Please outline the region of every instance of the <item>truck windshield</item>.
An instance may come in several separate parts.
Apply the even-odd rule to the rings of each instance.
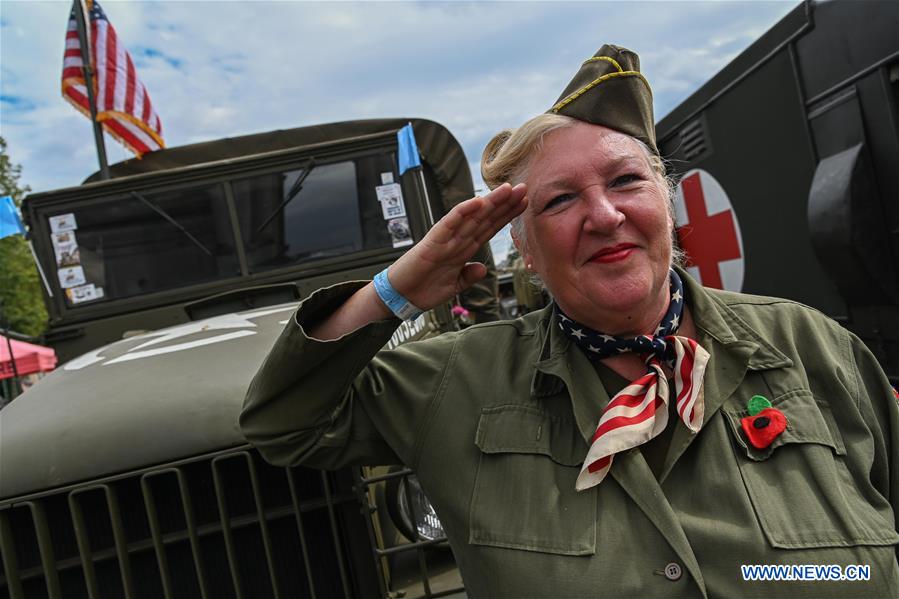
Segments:
[[[412,244],[411,230],[391,150],[385,150],[349,159],[329,162],[310,157],[289,166],[249,176],[243,174],[209,183],[160,190],[134,190],[46,213],[55,260],[55,275],[68,307],[73,308],[218,281],[359,252],[403,247]],[[227,198],[229,185],[237,222],[235,226]],[[247,272],[241,273],[241,252],[245,258]],[[241,248],[236,240],[235,230],[240,230]]]
[[[385,153],[327,164],[316,164],[310,172],[308,163],[291,170],[281,171],[231,181],[250,273],[257,272],[354,252],[405,245],[403,234],[410,233],[401,195],[397,195],[403,215],[386,219],[376,188],[384,188],[382,174],[391,182],[394,176],[393,161],[390,154]],[[281,205],[305,174],[300,191],[279,210]],[[406,231],[394,231],[403,225]]]
[[[119,197],[75,209],[71,212],[49,216],[51,236],[56,255],[57,276],[69,306],[98,300],[125,298],[238,275],[239,267],[230,220],[221,185],[207,185],[164,192],[147,192]]]

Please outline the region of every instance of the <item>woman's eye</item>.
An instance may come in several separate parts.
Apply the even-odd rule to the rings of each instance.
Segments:
[[[574,194],[561,194],[553,198],[545,204],[543,209],[546,210],[557,206],[574,198]]]
[[[618,187],[622,186],[641,180],[640,176],[636,174],[625,174],[614,179],[611,184],[611,187]]]

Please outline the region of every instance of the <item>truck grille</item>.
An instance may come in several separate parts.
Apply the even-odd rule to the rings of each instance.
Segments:
[[[0,503],[0,554],[2,561],[0,599],[47,598],[209,599],[230,598],[340,598],[378,596],[380,584],[369,541],[368,531],[350,470],[331,473],[303,468],[279,468],[266,464],[255,451],[248,448],[73,487],[60,492]]]

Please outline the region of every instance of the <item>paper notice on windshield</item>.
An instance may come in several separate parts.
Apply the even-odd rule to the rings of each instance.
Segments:
[[[74,213],[68,213],[49,217],[49,222],[52,233],[59,233],[65,231],[77,230],[77,225]]]
[[[57,271],[61,288],[67,289],[83,285],[86,283],[84,272],[82,266],[80,266],[61,268]]]
[[[63,231],[65,232],[51,234],[51,238],[56,258],[57,266],[63,267],[80,266],[80,255],[74,231]]]
[[[66,290],[66,294],[71,304],[77,304],[89,301],[100,299],[104,296],[103,287],[97,287],[93,284],[87,284],[67,289]]]
[[[66,231],[58,233],[51,233],[51,240],[54,248],[65,245],[76,243],[76,239],[74,231]]]
[[[377,196],[382,208],[383,218],[387,220],[406,216],[401,187],[397,182],[384,185],[376,186],[376,190]]]
[[[390,220],[388,223],[388,229],[392,242],[394,248],[397,248],[412,245],[413,241],[411,232],[407,218],[403,217]]]

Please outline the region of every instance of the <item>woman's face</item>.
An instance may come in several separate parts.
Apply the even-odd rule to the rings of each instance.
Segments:
[[[604,127],[579,122],[571,127],[554,130],[545,136],[542,149],[531,159],[526,179],[529,204],[524,215],[525,244],[515,241],[526,261],[542,279],[563,310],[577,321],[610,334],[652,333],[668,304],[668,272],[672,257],[671,234],[672,226],[665,183],[649,164],[645,151],[629,136]]]

